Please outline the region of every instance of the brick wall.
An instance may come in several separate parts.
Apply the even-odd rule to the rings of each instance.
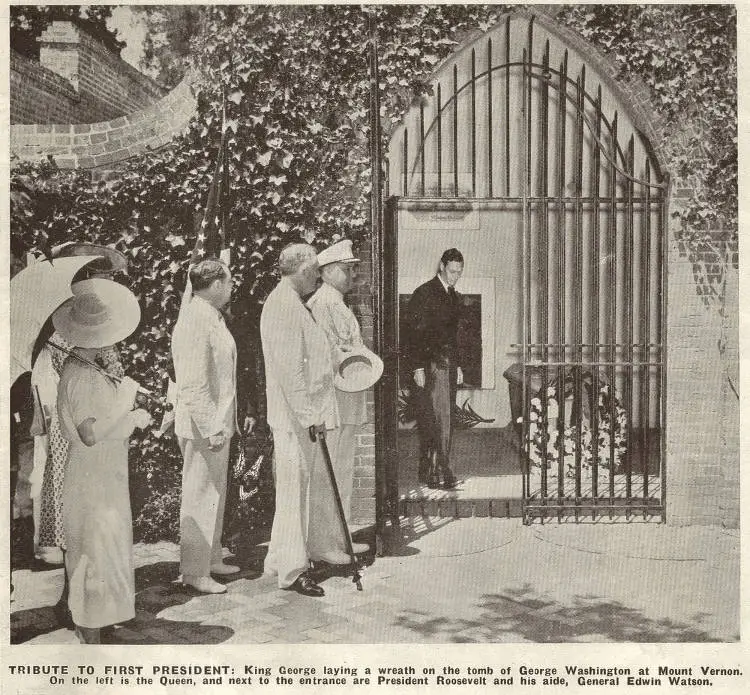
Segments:
[[[354,466],[354,485],[352,495],[352,523],[359,525],[372,524],[375,520],[375,426],[374,393],[371,388],[367,394],[367,412],[366,423],[361,426],[357,439]],[[368,347],[373,348],[373,300],[371,252],[368,238],[358,244],[357,255],[361,261],[359,265],[359,280],[356,288],[350,293],[348,300],[359,321],[364,342]]]
[[[108,120],[145,108],[163,97],[168,91],[124,61],[107,50],[105,46],[85,33],[80,32],[79,65],[79,89],[89,122]]]
[[[716,265],[715,252],[706,250],[705,254],[689,257],[675,238],[680,222],[676,219],[670,234],[668,254],[669,282],[667,340],[667,511],[669,523],[675,525],[720,525],[735,528],[739,525],[739,401],[732,391],[728,377],[737,357],[738,343],[737,339],[738,297],[736,286],[727,285],[727,304],[723,315],[715,301],[709,301],[697,292],[694,271],[702,264]],[[723,335],[727,337],[727,350],[723,356],[718,347]],[[679,210],[681,200],[679,192],[673,198],[673,208]]]
[[[723,405],[721,451],[722,491],[719,502],[719,516],[722,525],[728,528],[739,528],[740,512],[740,431],[739,378],[739,271],[731,266],[727,276],[724,335],[726,342],[726,350],[723,361],[725,368],[722,383],[722,401]]]
[[[53,22],[40,38],[40,62],[32,61],[16,54],[11,54],[11,124],[91,123],[105,121],[146,108],[161,99],[168,91],[111,52],[102,44],[70,22]]]
[[[10,51],[10,122],[15,124],[46,123],[66,123],[77,122],[77,114],[80,103],[80,97],[69,81],[42,66],[37,62]]]
[[[112,120],[95,123],[19,124],[10,126],[10,151],[21,159],[35,161],[52,154],[59,168],[68,169],[79,167],[87,169],[110,168],[124,160],[162,146],[187,127],[197,108],[197,103],[191,87],[192,76],[188,75],[183,82],[158,102],[149,107]]]

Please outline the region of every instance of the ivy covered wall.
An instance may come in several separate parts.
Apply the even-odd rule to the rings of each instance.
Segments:
[[[262,303],[277,279],[274,267],[280,248],[299,237],[321,246],[344,235],[367,247],[369,241],[368,73],[366,64],[367,12],[378,12],[384,142],[414,97],[428,90],[430,71],[460,43],[497,22],[511,6],[457,5],[322,6],[205,6],[192,45],[199,113],[185,133],[160,149],[127,160],[119,166],[117,176],[104,180],[85,170],[63,171],[48,163],[11,162],[11,250],[20,255],[71,239],[113,244],[129,256],[132,270],[126,282],[138,294],[143,312],[142,326],[125,347],[126,368],[134,377],[156,391],[165,391],[169,341],[187,266],[212,173],[222,126],[222,105],[226,102],[232,185],[228,219],[235,246],[235,317],[240,343],[245,380],[258,378],[257,320]],[[702,306],[724,318],[733,311],[724,280],[737,262],[736,131],[736,17],[731,5],[535,6],[535,12],[546,12],[608,57],[617,80],[635,84],[661,132],[660,146],[683,204],[675,208],[674,231],[678,252],[692,267],[692,291],[698,290]],[[180,462],[176,446],[148,431],[134,442],[131,459],[136,538],[176,537]]]

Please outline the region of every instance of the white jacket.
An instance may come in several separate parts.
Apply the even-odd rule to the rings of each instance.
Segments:
[[[319,327],[287,279],[283,278],[266,299],[261,316],[261,336],[265,367],[268,423],[274,430],[291,432],[301,427],[306,429],[315,424],[325,423],[328,430],[338,426],[339,420],[333,381],[333,369],[330,349],[325,332]]]
[[[180,314],[172,336],[172,354],[175,371],[177,391],[175,411],[175,435],[191,439],[205,439],[224,430],[225,436],[232,436],[236,427],[236,344],[219,311],[201,297],[194,296]]]
[[[363,345],[359,323],[351,309],[345,304],[343,294],[332,286],[324,282],[308,302],[315,321],[326,333],[332,352],[332,358],[335,369],[346,355],[346,351]],[[364,391],[352,393],[336,390],[337,401],[341,423],[359,425],[366,421],[366,395]]]

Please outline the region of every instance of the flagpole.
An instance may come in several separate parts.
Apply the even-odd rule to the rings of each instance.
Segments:
[[[207,242],[210,242],[209,250],[218,252],[219,258],[229,266],[231,258],[225,223],[225,197],[229,187],[227,147],[226,87],[222,84],[222,117],[220,142],[213,179],[209,188],[206,206],[196,241],[189,260],[187,278],[178,313],[177,321],[179,322],[192,297],[192,284],[190,278],[190,270],[205,255]],[[177,391],[173,362],[169,372],[170,378],[167,393],[167,403],[174,405]],[[159,432],[163,434],[170,429],[174,422],[174,412],[169,408],[164,417]],[[218,242],[219,248],[214,248]]]

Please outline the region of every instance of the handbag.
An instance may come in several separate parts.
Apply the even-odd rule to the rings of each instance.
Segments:
[[[258,422],[249,434],[240,436],[238,455],[233,468],[234,477],[239,482],[239,496],[241,501],[246,501],[258,493],[271,469],[274,447],[270,428],[264,423]]]

